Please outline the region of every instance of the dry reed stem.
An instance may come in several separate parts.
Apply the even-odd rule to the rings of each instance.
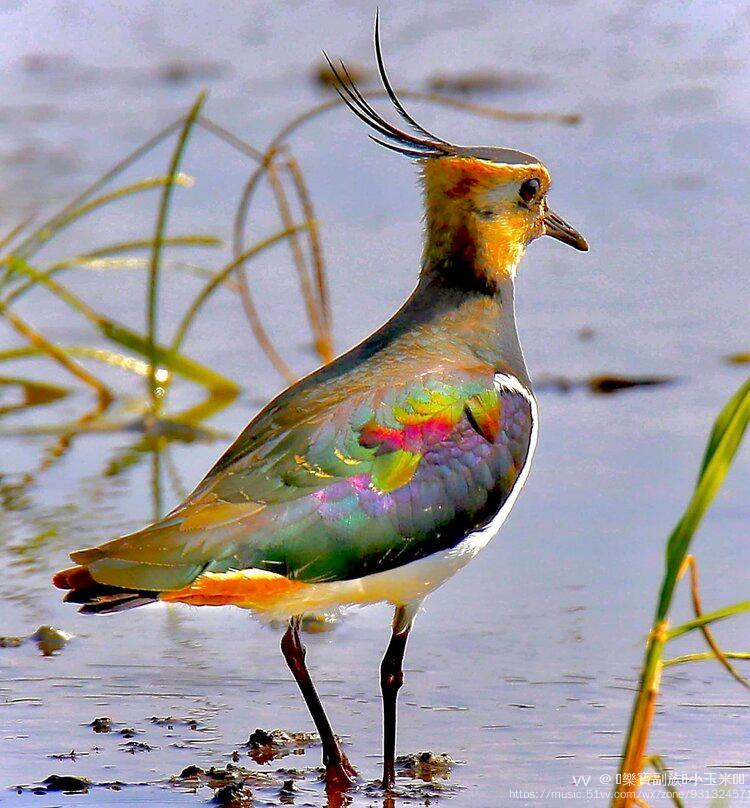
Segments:
[[[711,631],[707,625],[702,625],[700,630],[707,644],[719,662],[736,681],[746,688],[750,690],[750,683],[732,664],[715,640]],[[680,572],[680,578],[688,569],[690,574],[691,588],[691,597],[695,615],[698,619],[703,616],[702,606],[699,593],[698,570],[694,556],[687,554]]]
[[[276,348],[265,329],[259,315],[250,291],[246,273],[244,269],[236,275],[241,302],[252,331],[261,348],[277,371],[289,383],[294,382],[297,377]],[[266,162],[275,159],[275,152],[267,155],[261,165],[253,172],[245,185],[235,216],[233,227],[233,255],[236,261],[244,251],[244,228],[250,202],[256,187],[264,173]]]
[[[291,177],[302,209],[303,215],[309,226],[308,233],[310,253],[317,290],[317,298],[322,326],[322,334],[323,342],[318,348],[318,352],[324,362],[330,362],[333,358],[333,344],[332,321],[326,271],[317,219],[310,194],[298,161],[289,150],[286,157],[285,165]]]
[[[316,347],[323,342],[323,328],[310,274],[297,231],[291,232],[288,239],[306,310],[308,319]],[[288,198],[275,161],[268,165],[266,171],[269,183],[273,191],[282,225],[285,229],[290,230],[294,225],[294,219]]]
[[[217,137],[241,153],[252,158],[258,162],[262,162],[264,158],[264,153],[216,122],[201,113],[196,120],[196,124]]]

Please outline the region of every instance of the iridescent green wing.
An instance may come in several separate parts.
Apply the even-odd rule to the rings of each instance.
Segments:
[[[252,568],[264,569],[304,581],[342,580],[396,567],[459,543],[469,531],[485,524],[499,510],[511,491],[528,454],[532,414],[530,398],[524,391],[496,386],[491,375],[454,374],[449,380],[429,378],[421,382],[385,388],[339,399],[334,406],[311,408],[303,418],[299,402],[274,403],[245,432],[185,504],[162,523],[149,529],[155,540],[141,534],[126,547],[127,538],[111,543],[107,557],[132,565],[153,565],[150,579],[184,587],[184,575]],[[170,565],[179,565],[182,575],[170,575]]]

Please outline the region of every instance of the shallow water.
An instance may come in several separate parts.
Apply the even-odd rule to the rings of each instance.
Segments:
[[[741,4],[649,5],[573,3],[380,5],[392,74],[421,89],[432,74],[488,69],[541,78],[512,92],[471,95],[471,99],[515,109],[581,113],[581,125],[500,123],[415,104],[419,116],[450,139],[509,144],[543,156],[554,175],[554,207],[585,233],[593,248],[585,257],[556,243],[534,243],[521,268],[518,321],[532,373],[583,377],[600,372],[675,375],[677,383],[606,396],[542,391],[540,444],[531,477],[502,533],[471,566],[427,600],[410,643],[400,710],[399,751],[443,751],[459,762],[442,786],[449,806],[549,806],[563,800],[604,806],[616,764],[661,571],[664,540],[687,500],[713,416],[748,373],[721,360],[725,354],[749,348],[746,208],[750,15]],[[152,607],[110,618],[85,619],[63,604],[48,580],[70,550],[125,531],[166,510],[201,477],[228,440],[173,444],[160,456],[162,488],[154,497],[152,454],[131,451],[139,436],[121,431],[78,437],[63,458],[21,490],[19,474],[37,468],[55,437],[6,434],[25,424],[52,424],[83,413],[91,399],[82,391],[42,410],[3,418],[0,468],[4,509],[0,511],[0,634],[25,635],[48,623],[77,635],[59,654],[42,658],[32,643],[0,650],[0,803],[12,805],[193,805],[212,798],[207,786],[192,794],[167,782],[188,764],[224,766],[234,750],[252,768],[243,744],[255,727],[309,730],[309,721],[277,650],[278,634],[235,610]],[[368,3],[297,5],[143,3],[124,9],[41,4],[1,10],[6,40],[0,77],[0,222],[5,230],[30,211],[65,198],[186,108],[201,86],[210,87],[209,115],[259,146],[297,110],[325,97],[309,77],[322,46],[367,66],[372,9]],[[340,110],[301,129],[292,143],[314,193],[331,280],[337,349],[343,350],[388,316],[413,284],[419,253],[419,198],[410,166],[368,142],[356,121]],[[684,779],[688,805],[705,805],[727,777],[737,806],[750,795],[749,699],[717,666],[706,663],[668,671],[651,746]],[[367,781],[378,776],[379,730],[378,660],[387,641],[389,613],[376,607],[354,613],[331,632],[308,635],[309,659],[332,719]],[[750,452],[744,448],[695,543],[706,609],[747,598]],[[185,346],[188,353],[243,381],[247,392],[212,424],[231,436],[282,383],[253,344],[234,297],[217,295]],[[179,192],[171,232],[214,232],[229,239],[233,209],[250,165],[201,132],[194,139],[186,170],[196,176],[196,188]],[[286,254],[280,247],[254,266],[252,277],[270,329],[300,372],[315,365]],[[148,206],[113,208],[70,231],[46,257],[151,232],[153,196]],[[135,327],[142,327],[143,276],[134,273],[68,275],[71,287]],[[93,339],[77,318],[40,294],[18,309],[63,343]],[[13,786],[37,784],[52,773],[130,784],[118,791],[100,786],[86,795],[16,793]],[[199,287],[167,277],[162,322],[171,325]],[[748,650],[748,621],[740,618],[716,628],[724,648]],[[257,766],[262,771],[317,765],[319,750]],[[169,151],[163,148],[127,175],[132,180],[164,171]],[[292,799],[295,805],[326,804],[310,773]],[[257,788],[255,805],[281,804],[278,785]],[[424,805],[437,787],[424,785],[395,802]],[[383,800],[365,787],[352,796],[353,806],[380,805]],[[100,715],[112,718],[113,732],[96,734],[88,724]],[[184,251],[184,259],[221,264],[220,256]],[[176,388],[174,408],[196,398],[187,386]],[[271,232],[272,218],[258,213],[253,233]],[[683,591],[674,619],[691,614]],[[684,640],[674,652],[701,649],[697,640]],[[47,372],[28,362],[17,375]],[[16,343],[4,330],[0,349]],[[76,760],[52,758],[76,750]],[[129,379],[111,375],[127,391]]]

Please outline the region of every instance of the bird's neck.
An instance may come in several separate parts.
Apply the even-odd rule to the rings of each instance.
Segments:
[[[398,327],[415,332],[444,335],[447,341],[444,348],[449,355],[452,350],[467,351],[498,370],[512,371],[526,383],[528,377],[516,326],[515,313],[514,280],[508,276],[499,278],[493,288],[492,293],[458,287],[450,275],[438,271],[422,273],[414,291],[392,322],[399,323]]]
[[[461,189],[452,188],[448,190],[428,184],[425,191],[425,240],[422,259],[422,275],[441,274],[451,283],[459,288],[492,294],[508,279],[514,279],[517,267],[525,251],[525,244],[510,224],[501,219],[484,219],[477,215],[469,196],[461,196]]]

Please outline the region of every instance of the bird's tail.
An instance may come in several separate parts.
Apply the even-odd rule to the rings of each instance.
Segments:
[[[77,565],[56,574],[53,579],[54,586],[67,590],[65,601],[81,604],[80,612],[91,614],[112,613],[159,601],[179,601],[201,605],[243,601],[255,602],[256,597],[264,599],[300,585],[281,576],[259,570],[236,572],[229,567],[237,541],[248,533],[248,518],[260,518],[266,511],[255,503],[239,504],[209,501],[174,512],[161,521],[98,546],[73,552],[70,559]]]
[[[81,604],[80,612],[90,614],[112,613],[158,601],[161,593],[188,585],[202,571],[204,564],[192,560],[189,534],[181,531],[181,520],[169,518],[136,532],[114,539],[99,546],[73,552],[70,557],[76,566],[58,572],[53,578],[53,585],[68,591],[64,599],[68,602]],[[201,553],[201,547],[192,548],[192,554]]]
[[[104,614],[115,613],[151,603],[156,602],[159,595],[158,591],[128,589],[99,583],[94,579],[86,566],[80,565],[58,572],[53,578],[53,584],[57,587],[68,591],[64,598],[66,602],[81,604],[80,612],[87,614]]]

